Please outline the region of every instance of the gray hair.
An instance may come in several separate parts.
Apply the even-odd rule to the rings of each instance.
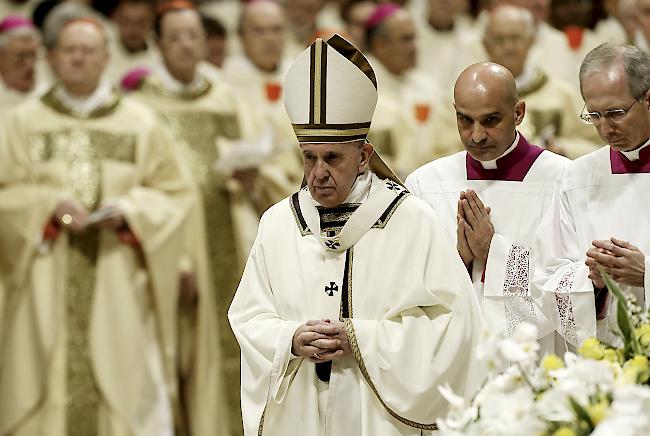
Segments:
[[[581,65],[579,73],[580,89],[582,94],[584,81],[586,76],[596,71],[601,71],[617,64],[622,64],[627,77],[628,90],[631,96],[637,98],[650,89],[650,56],[642,50],[632,45],[621,45],[609,43],[604,43],[589,52],[585,57]]]
[[[40,33],[36,28],[27,26],[22,26],[15,29],[8,31],[4,33],[0,34],[0,50],[5,49],[9,42],[13,38],[32,38],[40,41]]]
[[[90,18],[94,19],[101,24],[101,18],[90,8],[82,4],[71,2],[67,2],[59,5],[52,9],[45,20],[43,26],[43,38],[44,44],[47,49],[52,49],[57,45],[58,39],[61,32],[68,22],[82,18]]]

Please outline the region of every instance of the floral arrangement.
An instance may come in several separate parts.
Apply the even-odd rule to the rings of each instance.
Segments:
[[[650,322],[649,313],[641,310],[633,296],[624,295],[610,278],[604,274],[605,283],[616,299],[619,332],[622,346],[616,347],[593,338],[585,340],[576,353],[566,352],[563,360],[555,355],[546,355],[537,366],[536,327],[522,323],[511,337],[503,338],[487,333],[477,351],[488,367],[488,377],[483,386],[469,403],[446,386],[440,387],[440,393],[451,403],[450,411],[446,417],[438,420],[439,434],[443,436],[504,436],[508,435],[563,436],[623,436],[650,435]]]

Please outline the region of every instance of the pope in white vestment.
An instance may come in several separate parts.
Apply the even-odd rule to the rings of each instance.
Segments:
[[[512,335],[519,323],[526,321],[537,325],[542,351],[554,351],[553,327],[545,315],[541,294],[530,285],[534,269],[533,250],[536,230],[550,204],[554,183],[569,160],[527,142],[525,137],[516,131],[514,119],[508,128],[515,141],[501,143],[501,152],[496,159],[480,160],[472,156],[473,149],[467,145],[468,150],[435,160],[417,170],[406,179],[406,186],[411,192],[428,203],[437,212],[446,228],[457,243],[458,205],[461,192],[471,189],[491,211],[489,215],[494,231],[485,263],[474,258],[468,267],[488,327],[494,331]],[[480,106],[484,113],[492,113],[494,103],[498,103],[495,85],[489,85],[488,78],[470,82],[470,86],[480,82],[493,105]],[[465,116],[469,116],[461,94],[456,101],[456,108]],[[460,77],[457,86],[469,87]],[[472,101],[479,101],[480,97],[472,96]],[[490,67],[496,64],[477,64]],[[498,67],[501,73],[508,73]]]
[[[641,305],[648,306],[650,287],[650,260],[646,254],[650,252],[650,212],[647,206],[650,202],[650,127],[648,119],[649,96],[647,91],[636,98],[628,88],[629,82],[645,90],[648,80],[646,75],[631,75],[623,66],[622,59],[650,69],[650,58],[639,49],[629,46],[615,46],[607,44],[594,49],[583,62],[582,90],[586,105],[587,116],[596,126],[601,136],[609,145],[577,159],[569,164],[557,184],[547,221],[539,230],[537,263],[545,266],[536,270],[535,281],[542,291],[550,293],[556,301],[556,327],[566,340],[576,345],[592,335],[609,342],[619,340],[610,331],[617,325],[616,308],[593,267],[586,264],[597,258],[601,267],[610,274],[624,293],[634,294]],[[626,279],[625,262],[635,259],[636,280]],[[623,112],[623,118],[599,119],[613,116],[608,112],[621,105]]]
[[[318,39],[295,62],[285,80],[285,103],[302,149],[308,186],[270,208],[262,217],[258,233],[241,282],[228,314],[242,351],[242,406],[245,435],[419,435],[435,428],[435,420],[446,413],[447,405],[436,388],[446,382],[457,392],[471,394],[475,385],[473,350],[480,326],[479,308],[466,273],[451,240],[433,211],[425,204],[408,193],[365,139],[376,100],[376,78],[365,57],[337,34],[326,42]],[[339,329],[340,348],[320,349],[329,340],[297,341],[308,327],[317,325],[324,330]],[[340,169],[354,155],[348,191],[318,186],[331,184]],[[332,189],[341,197],[334,203],[329,196]]]

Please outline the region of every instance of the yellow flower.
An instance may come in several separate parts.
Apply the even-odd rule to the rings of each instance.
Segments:
[[[623,378],[624,382],[632,384],[639,384],[647,382],[650,378],[650,374],[647,356],[637,355],[624,363],[623,370]]]
[[[587,413],[588,413],[593,424],[596,425],[606,417],[609,408],[609,404],[606,400],[602,400],[597,403],[593,404],[589,404],[586,408]]]
[[[557,355],[553,354],[547,354],[543,359],[541,365],[542,367],[547,373],[553,370],[556,370],[564,367],[564,363]]]
[[[603,360],[605,360],[614,363],[619,363],[620,361],[620,354],[618,350],[610,349],[604,349],[603,354]]]
[[[592,337],[585,340],[582,344],[578,350],[579,355],[585,358],[595,360],[602,360],[604,356],[604,349],[598,339]]]
[[[565,426],[563,426],[559,428],[551,435],[554,436],[577,436],[575,431],[569,427]]]
[[[642,325],[634,330],[634,333],[637,339],[638,339],[642,346],[647,347],[650,345],[650,324],[642,324]]]

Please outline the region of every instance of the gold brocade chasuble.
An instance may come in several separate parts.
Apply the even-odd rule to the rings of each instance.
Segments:
[[[227,323],[226,312],[239,280],[241,267],[238,260],[238,251],[231,193],[228,188],[228,177],[215,170],[214,164],[220,157],[219,140],[239,140],[242,131],[237,102],[227,88],[203,80],[192,91],[171,92],[155,77],[148,77],[134,96],[155,110],[171,131],[175,145],[176,156],[196,188],[197,203],[190,215],[185,238],[185,263],[196,273],[199,290],[199,308],[183,307],[179,311],[180,325],[181,378],[187,387],[184,394],[187,425],[191,434],[197,436],[205,434],[218,435],[230,434],[228,420],[234,434],[241,428],[238,390],[239,350]],[[223,381],[222,370],[226,377]]]
[[[171,405],[175,399],[174,370],[175,355],[173,306],[176,300],[174,287],[166,284],[177,280],[178,229],[189,205],[188,188],[171,156],[168,144],[150,111],[115,94],[90,114],[82,115],[65,108],[53,89],[39,101],[30,102],[13,115],[7,127],[7,145],[0,148],[3,170],[11,168],[10,176],[0,181],[0,233],[0,243],[12,256],[0,255],[0,269],[10,288],[5,309],[0,355],[0,434],[97,435],[156,435],[173,426]],[[90,229],[73,236],[62,230],[56,238],[38,245],[33,241],[41,235],[57,204],[64,198],[75,198],[91,213],[107,200],[117,204],[139,245],[134,247],[120,241],[115,231]]]

